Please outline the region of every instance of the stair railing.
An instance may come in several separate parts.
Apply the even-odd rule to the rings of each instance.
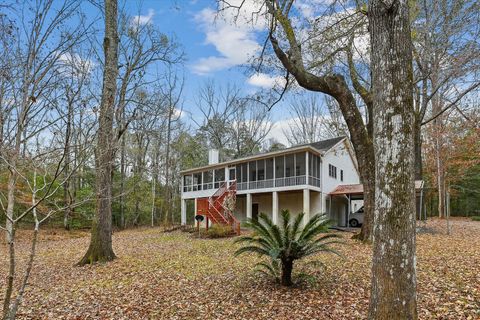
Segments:
[[[240,234],[240,223],[230,210],[229,208],[226,208],[224,202],[227,196],[232,196],[236,203],[236,198],[237,184],[236,180],[233,180],[228,187],[227,182],[223,182],[218,189],[213,195],[209,197],[209,211],[212,210],[215,214],[210,213],[209,216],[218,223],[216,217],[221,217],[224,223],[231,225],[237,234]]]

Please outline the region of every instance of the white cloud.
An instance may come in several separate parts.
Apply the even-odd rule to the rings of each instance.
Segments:
[[[305,18],[314,18],[319,12],[323,11],[329,6],[336,3],[336,0],[297,0],[294,4],[294,5]]]
[[[175,108],[173,114],[175,118],[183,118],[186,114],[184,110],[182,109]]]
[[[270,139],[271,138],[289,147],[289,143],[287,138],[284,132],[294,123],[294,119],[290,117],[290,119],[279,120],[279,121],[274,122],[272,127],[269,133],[266,138],[266,139]]]
[[[145,25],[151,23],[154,15],[155,15],[155,11],[152,9],[148,9],[148,11],[147,15],[138,15],[133,17],[131,22],[133,26]]]
[[[259,4],[253,0],[249,0],[244,3],[241,10],[237,16],[237,11],[230,9],[224,10],[220,16],[214,9],[206,8],[199,12],[194,18],[206,34],[205,44],[214,46],[219,54],[199,59],[192,67],[193,71],[198,74],[206,74],[247,63],[249,59],[256,55],[262,47],[256,40],[255,32],[266,29],[266,24],[263,18],[252,18],[252,13],[259,11]],[[242,1],[236,0],[232,4],[234,5]]]
[[[95,62],[89,59],[81,57],[79,54],[66,52],[59,55],[58,60],[62,63],[62,67],[63,71],[71,73],[76,75],[87,74],[91,73],[95,66]]]
[[[297,117],[292,117],[273,122],[273,125],[271,130],[267,136],[266,139],[272,138],[281,143],[287,146],[290,146],[287,135],[290,131],[290,127],[298,128],[301,119]],[[318,116],[317,120],[319,123],[319,131],[317,137],[318,141],[332,137],[336,134],[328,129],[328,125],[332,120],[330,114],[326,114]]]
[[[275,76],[273,77],[267,74],[263,73],[258,73],[251,76],[247,79],[247,83],[253,86],[254,86],[266,89],[270,89],[280,85],[284,85],[285,84],[285,80],[284,78],[279,76]]]

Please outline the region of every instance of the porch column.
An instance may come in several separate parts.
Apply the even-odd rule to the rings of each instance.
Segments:
[[[248,219],[251,219],[252,217],[252,197],[251,193],[247,193],[246,196],[246,214]]]
[[[197,198],[194,198],[194,225],[196,222],[195,217],[197,214]]]
[[[303,192],[303,209],[304,215],[303,222],[304,226],[307,224],[310,218],[310,190],[308,189],[304,189]]]
[[[272,222],[276,225],[278,225],[278,208],[279,206],[278,193],[279,192],[275,191],[273,192],[272,193]]]
[[[309,153],[307,150],[305,158],[305,167],[306,183],[304,184],[309,185],[310,185],[310,181],[309,176],[310,178],[309,165]]]
[[[186,199],[181,198],[181,225],[186,225],[187,221],[186,208]]]
[[[347,214],[346,219],[347,219],[346,223],[346,227],[348,228],[350,227],[349,222],[349,218],[351,210],[351,196],[349,193],[348,197],[348,201]]]

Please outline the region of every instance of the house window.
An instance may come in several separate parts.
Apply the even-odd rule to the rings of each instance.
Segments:
[[[343,170],[340,170],[340,178],[343,183],[344,177]]]
[[[329,176],[336,179],[337,177],[337,168],[334,166],[330,164],[329,165]]]

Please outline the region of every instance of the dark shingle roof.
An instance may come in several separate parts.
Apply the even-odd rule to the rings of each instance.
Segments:
[[[328,150],[347,137],[343,136],[340,136],[342,137],[338,137],[320,141],[308,144],[309,145],[321,151],[326,151]]]
[[[213,166],[219,166],[225,163],[234,163],[244,161],[249,158],[254,157],[260,157],[272,153],[276,153],[287,152],[291,149],[295,149],[296,148],[309,146],[314,148],[322,152],[328,151],[331,148],[341,141],[347,137],[345,136],[338,137],[311,143],[297,145],[287,148],[273,152],[266,152],[255,154],[248,156],[244,157],[221,162],[217,164],[203,166],[201,167],[186,169],[180,172],[191,172],[197,170],[202,169]]]
[[[322,152],[327,151],[341,141],[347,137],[345,136],[339,136],[341,137],[337,137],[329,139],[319,141],[311,143],[301,144],[296,145],[279,150],[277,151],[286,151],[300,147],[310,146]],[[262,155],[270,153],[271,152],[261,152],[263,153],[254,154],[255,156]]]

